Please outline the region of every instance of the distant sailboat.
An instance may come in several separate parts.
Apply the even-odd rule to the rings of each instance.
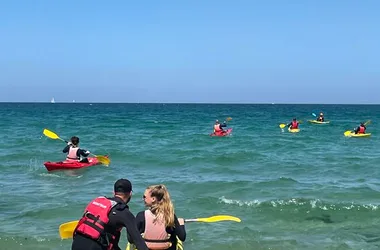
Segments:
[[[51,99],[51,103],[55,103],[55,101],[54,97]]]
[[[74,103],[75,103],[75,100],[71,101]]]

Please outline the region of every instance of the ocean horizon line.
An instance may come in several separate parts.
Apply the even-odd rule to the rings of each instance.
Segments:
[[[303,102],[297,103],[290,103],[280,102],[282,103],[260,102],[255,103],[253,102],[71,102],[67,101],[57,102],[52,103],[47,101],[37,101],[33,102],[29,101],[28,102],[16,101],[11,101],[3,102],[5,101],[0,101],[1,104],[47,104],[49,103],[53,105],[56,104],[72,104],[70,105],[79,104],[154,104],[183,105],[366,105],[364,106],[373,105],[380,105],[380,103],[301,103]]]

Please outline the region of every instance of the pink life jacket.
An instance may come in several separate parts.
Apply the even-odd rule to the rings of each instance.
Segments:
[[[117,229],[114,233],[110,232],[106,231],[109,220],[109,214],[112,208],[116,206],[118,202],[108,199],[107,197],[102,196],[98,197],[89,203],[86,208],[83,216],[78,223],[76,228],[75,228],[74,232],[84,235],[98,242],[102,245],[106,245],[108,250],[113,249],[113,242],[117,236],[113,234],[121,231],[122,227]]]
[[[69,149],[68,156],[67,154],[66,161],[70,161],[70,162],[74,161],[78,161],[81,159],[77,156],[77,152],[79,148],[77,147],[72,147],[72,145]]]
[[[146,210],[145,213],[145,230],[143,234],[143,237],[145,241],[148,248],[154,250],[159,250],[168,249],[172,244],[170,241],[170,235],[166,231],[165,221],[160,217],[158,217],[151,212],[150,210]]]

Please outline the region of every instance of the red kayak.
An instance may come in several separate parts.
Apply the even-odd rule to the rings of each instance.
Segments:
[[[46,168],[48,171],[61,170],[68,170],[79,169],[92,166],[101,164],[96,157],[87,157],[87,158],[89,162],[88,163],[82,162],[71,162],[66,161],[54,162],[45,162],[44,164]]]
[[[221,137],[229,135],[232,131],[232,128],[230,128],[225,131],[226,132],[220,133],[211,133],[210,136],[217,136]]]

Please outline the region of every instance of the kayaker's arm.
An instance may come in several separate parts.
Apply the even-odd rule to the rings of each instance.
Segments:
[[[184,242],[186,239],[186,232],[185,227],[184,225],[180,225],[180,224],[176,215],[174,215],[175,217],[175,221],[174,219],[175,225],[175,231],[176,237],[177,235],[179,239]]]
[[[78,149],[77,155],[80,156],[86,157],[89,156],[90,152],[86,150],[82,149]]]
[[[144,232],[145,230],[145,218],[144,211],[140,212],[136,215],[135,223],[136,221],[137,228],[140,234]],[[132,239],[129,233],[127,233],[128,242],[129,242],[133,243]]]
[[[63,153],[68,153],[70,148],[70,145],[68,145],[63,149]]]
[[[225,123],[221,124],[220,125],[221,129],[223,127],[227,127],[227,124]]]
[[[148,250],[149,250],[145,243],[145,241],[143,240],[141,235],[137,227],[136,220],[132,213],[128,210],[125,214],[126,214],[124,222],[124,226],[126,227],[127,231],[127,237],[129,242],[134,244],[135,245],[137,249]]]

